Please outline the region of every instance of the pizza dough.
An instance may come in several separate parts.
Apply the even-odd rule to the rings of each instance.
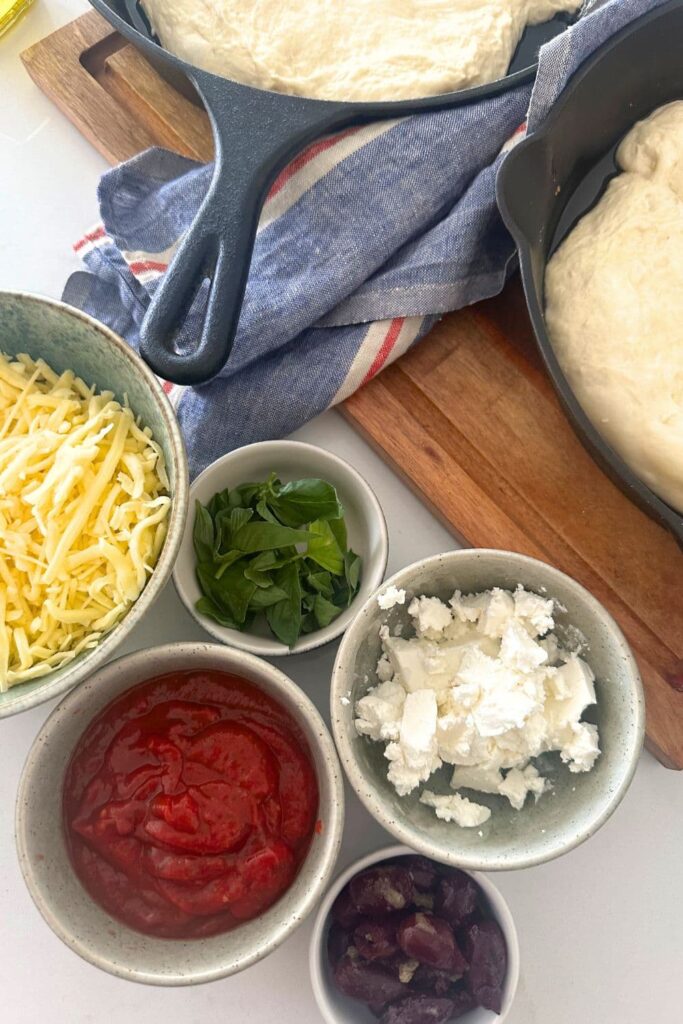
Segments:
[[[559,361],[580,403],[602,435],[650,488],[678,511],[683,512],[683,100],[662,107],[627,133],[616,154],[622,173],[611,180],[601,200],[575,227],[548,264],[546,276],[546,321]]]
[[[503,78],[526,25],[547,21],[559,11],[577,11],[582,0],[283,0],[143,0],[143,5],[162,46],[196,66],[240,82],[270,90],[315,98],[339,100],[392,100],[430,96]]]

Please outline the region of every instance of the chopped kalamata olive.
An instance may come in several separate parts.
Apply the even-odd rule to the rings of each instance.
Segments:
[[[421,964],[415,972],[412,981],[412,987],[418,990],[439,996],[450,995],[450,991],[462,975],[434,968]]]
[[[472,917],[477,909],[479,892],[476,884],[470,877],[459,871],[454,871],[446,877],[439,879],[436,891],[434,906],[434,912],[439,916],[445,919],[453,928],[457,928],[468,922]]]
[[[338,895],[331,909],[331,918],[346,930],[351,931],[361,918],[361,914],[356,908],[351,898],[349,886],[346,886]]]
[[[501,1011],[503,986],[507,968],[507,950],[504,936],[497,922],[490,919],[471,925],[468,931],[465,951],[471,966],[466,979],[468,989],[478,1004],[497,1013]]]
[[[433,888],[437,878],[437,870],[435,864],[426,858],[418,855],[412,856],[401,858],[401,866],[408,870],[410,874],[416,889],[423,892],[429,891]]]
[[[453,1002],[453,1010],[451,1015],[451,1019],[457,1019],[476,1007],[477,1003],[475,999],[465,987],[463,987],[449,993],[449,997]]]
[[[349,932],[336,922],[332,922],[328,934],[327,945],[329,964],[334,967],[341,957],[345,955],[349,947],[351,941]]]
[[[467,964],[456,942],[453,930],[447,922],[431,914],[419,912],[410,915],[402,920],[397,933],[398,942],[402,950],[409,956],[420,961],[420,963],[456,974],[462,975],[467,968]]]
[[[360,955],[367,960],[373,960],[387,958],[397,953],[399,948],[396,939],[397,923],[389,918],[384,920],[374,920],[366,918],[361,920],[354,930],[354,943]]]
[[[363,871],[346,886],[333,905],[327,947],[331,973],[338,989],[347,996],[363,1001],[381,1024],[449,1024],[480,1006],[500,1013],[507,962],[505,939],[497,923],[490,919],[490,912],[480,890],[472,878],[464,872],[437,865],[415,853]]]
[[[388,1007],[381,1019],[381,1024],[444,1024],[453,1016],[453,1003],[450,999],[438,998],[423,994],[412,994],[395,1004]]]
[[[334,971],[334,979],[337,986],[347,996],[372,1004],[378,1004],[395,1001],[406,993],[406,987],[396,976],[380,964],[344,956],[338,963]]]
[[[394,866],[387,866],[369,869],[356,876],[350,883],[349,888],[352,901],[358,911],[363,915],[383,914],[403,910],[411,903],[414,891],[412,879],[409,873],[405,868]]]

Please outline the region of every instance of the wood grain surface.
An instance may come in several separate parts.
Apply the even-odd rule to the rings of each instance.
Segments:
[[[458,538],[472,545],[512,549],[546,560],[578,579],[603,602],[619,623],[635,651],[646,689],[648,744],[668,767],[683,769],[683,696],[666,679],[683,672],[683,554],[672,538],[630,503],[593,462],[567,423],[537,354],[519,284],[514,280],[500,297],[446,316],[424,341],[345,402],[341,411],[407,481]],[[175,91],[95,12],[90,12],[29,49],[22,57],[34,81],[111,163],[129,158],[151,145],[163,145],[195,159],[209,160],[214,152],[206,114]]]
[[[33,80],[105,158],[112,164],[128,159],[151,146],[164,146],[193,159],[207,161],[213,158],[213,143],[209,120],[205,112],[169,86],[134,48],[129,44],[95,11],[90,11],[24,51],[22,60]]]

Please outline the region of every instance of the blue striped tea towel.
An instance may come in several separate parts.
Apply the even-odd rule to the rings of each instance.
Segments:
[[[224,452],[255,440],[284,436],[321,411],[343,400],[422,338],[441,314],[500,292],[514,263],[514,246],[501,221],[495,204],[495,178],[507,149],[539,125],[578,66],[604,39],[664,0],[613,0],[588,7],[580,21],[542,48],[536,82],[470,105],[352,129],[320,140],[298,155],[275,182],[262,211],[240,322],[232,354],[220,375],[199,388],[167,387],[186,439],[192,477]],[[205,195],[213,169],[154,148],[103,175],[98,192],[101,221],[75,245],[87,269],[68,279],[63,299],[101,319],[136,347],[140,325],[154,289]],[[201,293],[186,326],[196,334],[202,316]]]

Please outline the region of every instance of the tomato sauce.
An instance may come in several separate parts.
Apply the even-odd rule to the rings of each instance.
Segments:
[[[302,731],[282,707],[246,680],[220,671],[183,671],[154,678],[132,688],[111,704],[91,723],[78,743],[67,772],[64,790],[64,819],[71,857],[77,874],[88,891],[108,912],[133,928],[150,935],[183,938],[201,937],[226,931],[264,912],[289,888],[311,844],[318,806],[317,781]]]

